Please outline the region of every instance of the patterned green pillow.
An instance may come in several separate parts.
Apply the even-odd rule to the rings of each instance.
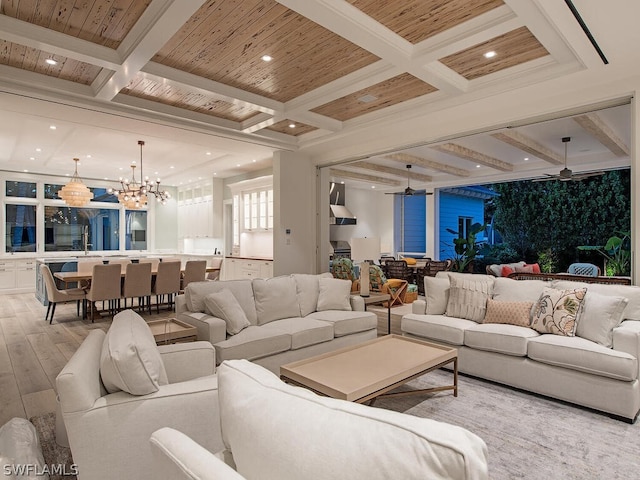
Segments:
[[[370,265],[369,269],[370,279],[370,290],[380,291],[382,290],[382,286],[388,281],[384,274],[381,268],[377,265]]]

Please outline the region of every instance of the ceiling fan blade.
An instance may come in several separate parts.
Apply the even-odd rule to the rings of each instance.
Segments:
[[[533,182],[545,182],[559,179],[559,177],[557,176],[547,174],[545,174],[549,176],[541,178],[537,178],[530,180]]]
[[[588,178],[604,175],[605,172],[601,171],[597,172],[592,172],[577,174],[573,176],[573,180],[579,181]]]

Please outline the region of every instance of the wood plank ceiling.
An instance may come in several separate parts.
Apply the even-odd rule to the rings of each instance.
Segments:
[[[294,0],[6,0],[0,3],[0,80],[26,86],[40,85],[53,78],[46,88],[61,94],[116,104],[137,112],[154,112],[207,126],[215,133],[230,132],[251,142],[298,147],[374,120],[393,119],[399,112],[426,108],[451,99],[477,93],[492,83],[501,82],[506,90],[521,83],[526,74],[552,78],[584,66],[556,26],[540,11],[524,6],[517,0],[310,0],[302,2]],[[487,152],[449,142],[421,156],[416,151],[400,152],[350,166],[358,171],[402,177],[405,173],[396,163],[412,163],[423,171],[413,172],[414,178],[429,183],[433,173],[468,177],[470,162],[503,172],[513,171],[513,163]],[[555,151],[515,132],[496,135],[494,139],[558,165],[563,158]],[[617,152],[628,155],[625,142],[591,116],[575,120]],[[448,163],[429,159],[435,153],[443,154]],[[53,66],[44,62],[50,58],[58,62]]]

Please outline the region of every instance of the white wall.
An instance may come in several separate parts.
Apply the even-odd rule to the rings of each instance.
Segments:
[[[177,189],[174,187],[162,187],[171,194],[171,198],[167,201],[166,205],[159,205],[154,202],[149,202],[153,205],[149,205],[150,215],[150,222],[148,228],[154,225],[154,245],[150,248],[154,250],[174,251],[178,251],[178,228]],[[153,209],[153,213],[151,216],[151,209]]]

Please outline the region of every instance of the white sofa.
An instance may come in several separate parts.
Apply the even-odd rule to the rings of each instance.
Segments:
[[[177,318],[195,326],[198,332],[198,340],[210,341],[216,349],[216,359],[218,363],[233,359],[249,359],[279,374],[280,365],[372,339],[377,337],[377,318],[374,313],[366,312],[362,298],[350,295],[350,282],[333,278],[330,273],[316,275],[296,274],[265,279],[254,279],[189,283],[184,294],[176,297],[176,308]],[[212,310],[210,301],[212,293],[220,301],[219,292],[235,298],[241,309],[240,315],[247,326],[235,334],[229,318]]]
[[[489,478],[487,463],[487,449],[483,440],[463,428],[427,419],[340,400],[323,397],[303,388],[286,385],[270,372],[246,360],[225,361],[218,369],[222,436],[226,449],[214,455],[175,430],[162,429],[154,433],[150,440],[156,454],[157,462],[168,474],[163,478],[276,480],[321,479],[382,480],[396,478],[405,480],[420,479],[456,479],[481,480]]]
[[[640,407],[639,363],[640,353],[640,287],[581,283],[568,281],[517,280],[480,275],[440,273],[435,277],[425,277],[425,300],[413,302],[412,313],[402,317],[401,326],[403,335],[457,347],[461,372],[602,411],[632,422],[637,418]],[[529,312],[529,322],[535,314],[535,306],[545,286],[563,290],[578,288],[587,288],[578,318],[576,334],[572,336],[542,334],[528,326],[500,323],[485,323],[460,317],[473,317],[473,312],[452,308],[450,296],[454,285],[457,296],[465,278],[477,285],[486,284],[469,295],[474,295],[484,288],[493,310],[497,302],[532,302],[534,306]],[[462,298],[468,308],[472,302],[472,297]]]

